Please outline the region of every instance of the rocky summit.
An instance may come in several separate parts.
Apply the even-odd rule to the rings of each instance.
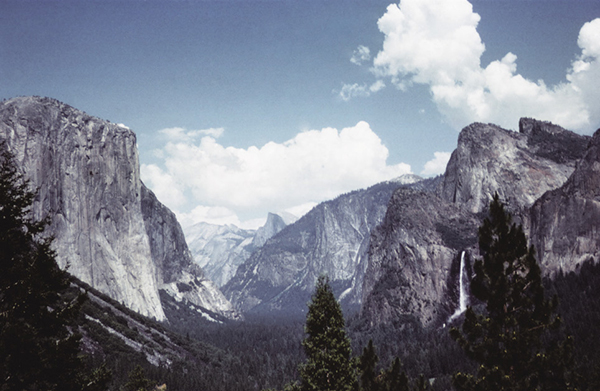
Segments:
[[[194,265],[179,225],[171,212],[159,202],[140,180],[138,155],[135,135],[130,129],[94,117],[53,99],[34,97],[21,97],[0,103],[0,139],[4,141],[37,194],[32,213],[36,219],[50,218],[51,224],[47,230],[55,239],[53,244],[59,265],[84,282],[140,313],[161,320],[166,320],[158,290],[163,289],[180,300],[189,300],[212,312],[229,317],[237,316],[230,304],[213,284],[204,277],[201,269]]]
[[[457,148],[453,153],[446,169],[440,195],[448,201],[461,204],[474,213],[484,211],[496,191],[512,210],[517,211],[529,207],[543,194],[562,185],[573,171],[576,163],[583,155],[588,138],[563,129],[549,123],[526,119],[521,119],[519,133],[503,129],[495,125],[475,123],[463,129],[459,135]]]

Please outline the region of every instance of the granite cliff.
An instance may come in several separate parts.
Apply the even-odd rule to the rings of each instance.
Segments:
[[[437,321],[442,323],[458,306],[459,298],[458,285],[454,283],[460,278],[459,268],[461,252],[473,249],[477,242],[477,228],[480,220],[466,208],[446,201],[432,193],[402,188],[395,191],[391,199],[383,223],[372,231],[369,251],[368,264],[363,287],[363,302],[361,313],[373,325],[407,316],[416,316],[425,326]]]
[[[174,216],[141,182],[135,134],[126,127],[98,119],[53,99],[34,97],[21,97],[0,103],[0,137],[15,156],[16,161],[37,192],[33,213],[36,219],[51,218],[49,233],[55,237],[54,247],[59,265],[86,283],[141,314],[161,320],[166,320],[159,294],[160,288],[184,297],[195,303],[202,303],[208,310],[231,317],[236,316],[229,303],[193,263],[181,230]],[[178,283],[189,284],[190,289],[185,289],[185,294],[176,288]]]
[[[503,129],[493,124],[475,123],[464,128],[459,135],[457,149],[453,152],[447,167],[440,192],[440,196],[447,201],[463,205],[475,213],[482,212],[489,204],[495,191],[514,212],[528,208],[543,194],[562,185],[573,171],[578,160],[582,158],[589,138],[563,129],[550,123],[524,118],[519,123],[519,133]]]
[[[494,193],[498,193],[518,222],[523,224],[536,247],[541,248],[541,258],[544,274],[550,275],[557,270],[574,270],[576,264],[598,252],[596,232],[600,221],[597,206],[592,202],[598,189],[594,168],[598,155],[592,144],[588,149],[589,137],[578,135],[552,124],[525,118],[521,120],[519,133],[506,130],[490,124],[471,124],[460,133],[457,148],[452,155],[437,191],[415,193],[400,188],[391,199],[383,224],[372,232],[361,314],[373,324],[393,321],[403,316],[414,316],[424,325],[441,325],[449,321],[452,314],[459,310],[460,282],[464,273],[470,278],[470,259],[477,254],[477,228]],[[460,266],[463,250],[465,255],[465,273]]]
[[[600,130],[597,130],[591,140],[583,158],[579,161],[576,168],[564,185],[557,189],[548,192],[535,202],[531,209],[530,216],[530,239],[536,250],[543,269],[547,274],[554,275],[560,271],[566,272],[577,271],[582,262],[592,259],[598,261],[600,254]]]

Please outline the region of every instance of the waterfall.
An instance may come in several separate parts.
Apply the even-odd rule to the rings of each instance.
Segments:
[[[455,319],[459,316],[467,309],[468,301],[468,291],[467,293],[468,277],[465,271],[465,251],[462,251],[461,256],[459,278],[459,303],[458,307],[454,313],[449,317],[448,323]]]

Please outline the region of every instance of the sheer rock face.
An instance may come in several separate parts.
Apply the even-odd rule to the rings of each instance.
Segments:
[[[141,190],[141,210],[144,220],[147,234],[148,234],[152,258],[157,268],[157,280],[160,285],[176,281],[183,269],[190,269],[192,257],[190,252],[187,247],[184,235],[174,213],[159,202],[153,192],[148,189],[142,183]],[[195,270],[198,278],[203,278],[202,269]]]
[[[267,241],[269,239],[281,231],[287,225],[281,216],[273,213],[268,213],[267,221],[264,226],[260,227],[256,232],[252,241],[252,245],[256,248],[263,246]]]
[[[49,232],[55,237],[54,244],[59,265],[78,278],[142,314],[161,320],[165,318],[158,292],[162,285],[174,281],[192,262],[175,217],[145,188],[140,179],[138,154],[135,134],[126,127],[113,124],[88,115],[69,106],[48,98],[27,97],[11,99],[0,104],[0,138],[5,141],[34,188],[38,190],[33,212],[35,218],[51,217]]]
[[[520,133],[512,132],[491,124],[475,123],[463,129],[459,136],[457,149],[453,153],[447,167],[440,193],[445,200],[463,205],[475,213],[484,211],[496,191],[512,211],[518,212],[529,207],[545,192],[561,186],[573,171],[577,160],[582,157],[589,139],[546,122],[523,118],[520,122]]]
[[[584,261],[591,259],[598,260],[600,253],[600,130],[597,130],[590,142],[584,157],[578,164],[574,172],[562,187],[544,194],[532,207],[530,217],[531,222],[530,237],[531,242],[535,247],[543,269],[547,273],[553,275],[560,270],[564,272],[573,271]]]
[[[362,297],[362,283],[367,264],[366,259],[371,230],[383,220],[391,194],[403,182],[386,182],[364,190],[357,191],[340,196],[334,200],[322,203],[296,222],[286,227],[254,252],[250,258],[238,268],[236,275],[222,289],[238,310],[259,312],[266,311],[281,311],[291,313],[302,313],[306,311],[306,304],[309,300],[319,275],[327,274],[331,281],[334,292],[346,308],[359,305]]]
[[[195,305],[209,310],[227,318],[236,319],[240,317],[234,310],[232,306],[211,279],[205,277],[204,270],[193,261],[192,255],[188,248],[182,229],[174,213],[158,201],[153,192],[148,189],[142,183],[142,212],[150,244],[152,258],[157,268],[157,279],[160,289],[164,290],[178,301],[187,301]]]
[[[364,282],[362,316],[367,318],[372,326],[408,315],[416,317],[425,325],[443,322],[458,304],[457,288],[453,281],[458,279],[457,265],[460,261],[460,253],[473,247],[477,241],[476,233],[480,221],[470,212],[459,205],[450,203],[432,193],[401,188],[394,193],[382,224],[372,231],[368,265]]]

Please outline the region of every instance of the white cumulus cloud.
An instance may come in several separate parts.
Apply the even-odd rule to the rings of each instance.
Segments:
[[[399,88],[403,90],[415,83],[428,85],[438,109],[452,126],[459,129],[475,121],[495,123],[508,128],[514,127],[520,117],[527,116],[552,121],[568,128],[590,131],[600,124],[600,112],[598,102],[600,87],[600,18],[585,24],[581,29],[578,41],[582,53],[573,62],[564,82],[553,86],[546,86],[543,81],[531,81],[517,73],[517,56],[509,52],[501,59],[492,62],[485,67],[481,67],[481,56],[486,48],[477,31],[481,16],[473,12],[472,5],[466,0],[401,0],[400,4],[391,4],[377,24],[384,36],[383,47],[374,58],[372,72],[379,78],[387,77]]]
[[[216,221],[236,223],[241,220],[266,216],[267,212],[284,210],[307,211],[314,203],[333,198],[342,193],[361,188],[411,172],[410,166],[404,163],[387,165],[388,150],[366,122],[360,122],[354,126],[342,129],[327,128],[302,132],[284,143],[270,142],[261,147],[237,148],[220,145],[213,136],[205,136],[196,141],[180,136],[189,134],[184,130],[175,132],[171,130],[164,131],[174,136],[161,151],[162,164],[142,165],[142,179],[166,205],[176,210],[190,222],[201,221]]]
[[[448,162],[451,156],[451,152],[434,152],[434,158],[431,160],[425,163],[424,168],[420,174],[427,176],[432,176],[439,175],[444,173]]]
[[[186,213],[177,213],[178,220],[183,227],[188,227],[198,222],[204,222],[219,225],[227,225],[232,224],[239,227],[243,225],[238,216],[231,210],[225,207],[217,206],[210,206],[198,205],[190,211]],[[250,228],[256,228],[255,226]]]
[[[177,183],[176,177],[170,175],[157,166],[155,165],[141,165],[140,172],[142,179],[156,194],[159,198],[161,202],[176,210],[180,207],[185,205],[187,201],[183,191],[183,186]]]

